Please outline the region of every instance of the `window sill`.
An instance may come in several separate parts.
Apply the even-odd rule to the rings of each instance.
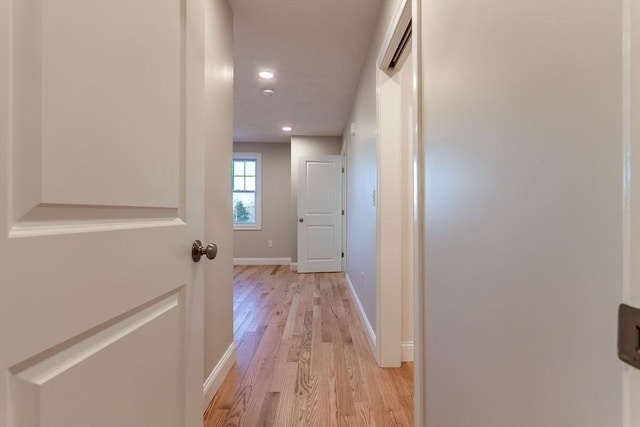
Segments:
[[[244,225],[234,224],[233,229],[235,231],[261,231],[261,225]]]

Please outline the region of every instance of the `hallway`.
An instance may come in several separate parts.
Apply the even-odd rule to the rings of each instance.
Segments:
[[[285,266],[235,266],[234,271],[234,336],[237,349],[237,360],[204,415],[204,426],[304,426],[321,425],[384,426],[413,426],[413,363],[406,363],[395,369],[381,369],[377,366],[345,283],[343,273],[297,274]]]

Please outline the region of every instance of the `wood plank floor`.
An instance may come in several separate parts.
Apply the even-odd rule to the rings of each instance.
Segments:
[[[234,270],[234,335],[237,348],[237,360],[204,415],[204,426],[278,426],[413,426],[413,363],[406,363],[400,368],[382,369],[377,366],[342,273],[297,274],[285,266],[236,266]]]

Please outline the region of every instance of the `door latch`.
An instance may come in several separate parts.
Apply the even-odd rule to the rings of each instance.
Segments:
[[[624,362],[640,370],[640,309],[624,304],[620,304],[618,314],[618,357]]]

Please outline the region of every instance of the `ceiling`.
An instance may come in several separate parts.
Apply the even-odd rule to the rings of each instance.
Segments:
[[[381,0],[229,0],[234,13],[234,142],[289,142],[291,136],[337,136],[342,135],[350,112],[380,4]],[[264,68],[275,72],[275,78],[269,81],[260,79],[257,73]],[[265,96],[261,90],[267,87],[275,89],[273,96]],[[287,134],[281,128],[287,124],[294,130]]]

